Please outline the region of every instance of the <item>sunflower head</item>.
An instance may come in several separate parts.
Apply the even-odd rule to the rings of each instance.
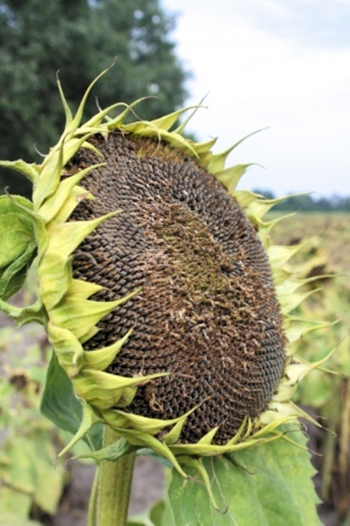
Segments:
[[[300,379],[313,367],[296,356],[294,344],[310,326],[292,317],[289,312],[304,298],[297,290],[304,282],[296,280],[284,266],[298,248],[271,247],[268,235],[275,221],[264,221],[264,214],[276,203],[249,192],[236,190],[236,186],[248,165],[225,167],[226,160],[233,147],[219,155],[212,152],[215,141],[198,143],[185,139],[182,127],[173,129],[185,109],[151,122],[139,120],[130,124],[126,119],[133,105],[115,104],[81,124],[89,86],[75,117],[71,114],[59,83],[59,88],[66,114],[66,125],[62,136],[39,166],[21,161],[1,163],[23,172],[33,183],[33,202],[9,194],[0,199],[0,233],[5,252],[0,259],[0,307],[22,323],[35,319],[44,324],[60,368],[65,371],[83,408],[81,425],[70,445],[83,436],[97,422],[103,422],[134,447],[149,447],[169,460],[183,474],[181,465],[189,455],[218,455],[281,437],[279,426],[303,414],[290,400]],[[37,304],[23,309],[16,308],[5,302],[19,287],[34,256],[37,260],[39,287]],[[116,108],[122,109],[116,118],[107,117]]]

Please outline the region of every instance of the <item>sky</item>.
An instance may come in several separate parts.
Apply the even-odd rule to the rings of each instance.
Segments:
[[[214,150],[219,153],[253,131],[265,129],[243,142],[229,157],[229,165],[244,163],[257,163],[248,170],[241,187],[248,189],[270,189],[278,196],[299,192],[313,192],[314,198],[350,195],[350,0],[160,0],[165,12],[177,15],[176,27],[171,36],[176,43],[176,54],[193,77],[186,83],[190,95],[186,104],[197,104],[206,96],[203,104],[206,108],[198,111],[188,128],[200,140],[219,137]]]

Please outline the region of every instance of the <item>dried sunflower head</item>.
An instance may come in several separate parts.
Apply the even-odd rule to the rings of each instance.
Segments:
[[[0,278],[1,308],[22,322],[35,319],[44,323],[59,364],[68,375],[84,408],[82,424],[73,441],[82,437],[95,422],[103,422],[134,446],[151,448],[168,459],[182,472],[177,456],[222,454],[280,437],[278,426],[303,414],[290,400],[299,379],[317,364],[309,365],[296,357],[291,343],[311,327],[290,317],[289,313],[303,297],[295,291],[304,283],[295,279],[282,267],[297,249],[269,246],[269,232],[274,223],[261,219],[274,203],[252,193],[236,190],[236,185],[247,166],[224,167],[230,150],[216,156],[211,150],[215,142],[197,143],[185,139],[180,128],[170,131],[185,109],[154,121],[125,123],[131,107],[118,104],[99,112],[85,124],[81,124],[83,110],[90,87],[84,97],[76,115],[72,116],[59,85],[66,116],[66,127],[60,139],[40,165],[29,165],[21,161],[1,163],[19,170],[33,181],[33,203],[9,195],[1,198],[2,225],[0,233],[10,247],[0,259]],[[28,309],[17,309],[4,302],[20,285],[27,268],[36,254],[38,263],[39,301]],[[106,116],[118,106],[124,110],[112,120]],[[19,232],[25,240],[19,249],[18,244]],[[10,223],[17,228],[8,235]]]

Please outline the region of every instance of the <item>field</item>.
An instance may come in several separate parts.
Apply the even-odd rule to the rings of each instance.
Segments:
[[[311,360],[319,360],[335,348],[334,354],[324,367],[337,371],[336,376],[325,371],[311,373],[296,396],[306,410],[320,417],[319,421],[328,431],[309,426],[310,450],[314,452],[313,461],[319,473],[315,479],[318,492],[324,503],[319,507],[322,518],[326,526],[350,526],[350,396],[350,356],[349,336],[350,328],[350,214],[308,214],[304,213],[290,217],[277,223],[271,235],[274,244],[288,245],[305,244],[293,260],[301,277],[313,279],[303,289],[315,292],[295,311],[298,316],[328,322],[329,326],[305,336],[300,347],[299,354]],[[31,516],[36,522],[20,523],[24,525],[69,526],[85,524],[85,516],[93,470],[92,466],[73,463],[67,467],[61,461],[53,471],[57,449],[67,439],[40,416],[38,405],[44,378],[44,368],[49,351],[44,333],[35,326],[29,326],[19,331],[9,324],[5,317],[0,317],[0,442],[2,449],[0,456],[0,478],[7,483],[0,487],[0,503],[6,501],[8,513],[21,508],[27,513],[32,509]],[[137,511],[149,501],[160,497],[162,486],[162,469],[148,458],[139,463],[132,505],[133,511]],[[34,488],[33,482],[38,468],[45,483],[41,488]],[[30,463],[24,454],[26,448],[32,450]],[[14,464],[14,458],[24,461],[19,470]],[[146,489],[150,486],[157,491],[150,496]],[[146,484],[150,477],[157,480],[157,484]],[[47,487],[53,495],[48,499]],[[25,295],[31,296],[30,286]],[[272,213],[268,220],[278,217]]]
[[[327,272],[331,271],[338,274],[342,274],[344,278],[344,283],[350,290],[350,282],[346,275],[349,271],[350,265],[350,215],[341,213],[298,213],[293,216],[283,220],[276,225],[272,232],[272,236],[273,242],[281,244],[294,244],[304,240],[310,240],[310,246],[319,256],[324,258],[324,262],[327,267]],[[274,213],[270,216],[276,217]]]
[[[337,372],[337,375],[314,371],[304,382],[302,388],[297,394],[298,400],[314,414],[320,417],[319,421],[328,431],[321,431],[309,426],[310,447],[315,453],[313,458],[314,464],[319,472],[316,478],[316,485],[324,504],[319,508],[326,525],[350,525],[350,381],[345,375],[350,375],[350,242],[350,214],[325,214],[305,213],[296,215],[278,223],[272,233],[272,239],[274,243],[291,245],[306,242],[299,254],[295,255],[294,262],[299,268],[300,276],[315,278],[307,287],[316,291],[298,308],[297,314],[313,320],[324,320],[333,325],[307,335],[301,343],[299,354],[311,360],[318,360],[334,349],[334,353],[325,366]]]

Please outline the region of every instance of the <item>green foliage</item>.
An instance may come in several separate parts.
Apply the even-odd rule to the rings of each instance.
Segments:
[[[317,288],[321,285],[321,289],[305,301],[299,308],[298,316],[304,319],[321,319],[336,323],[327,328],[304,335],[300,344],[300,355],[311,361],[321,360],[330,350],[335,349],[335,353],[327,364],[327,368],[341,374],[331,375],[326,371],[313,371],[304,379],[297,392],[297,401],[312,407],[320,417],[320,423],[330,431],[321,433],[311,429],[321,456],[315,459],[317,467],[320,471],[320,496],[327,506],[335,510],[339,525],[350,519],[350,467],[348,454],[350,441],[350,314],[349,310],[350,298],[350,288],[348,276],[350,264],[350,232],[348,214],[300,214],[286,221],[281,221],[273,231],[274,241],[288,244],[302,241],[311,238],[306,250],[296,258],[301,276],[320,276],[309,287]],[[322,274],[334,276],[322,280]]]
[[[0,298],[6,300],[22,287],[29,267],[33,259],[36,248],[36,244],[33,223],[26,210],[30,210],[32,206],[31,202],[20,196],[0,196],[0,235],[1,239],[0,270]]]
[[[168,491],[168,503],[173,519],[168,525],[177,526],[231,526],[256,524],[270,526],[315,526],[321,524],[314,509],[317,499],[311,478],[315,472],[309,461],[309,452],[304,449],[306,440],[298,430],[287,434],[289,438],[302,446],[300,448],[282,439],[250,450],[204,460],[204,465],[208,473],[214,497],[220,509],[216,510],[210,501],[204,485],[190,479],[184,481],[175,471]],[[198,480],[197,472],[190,470],[189,475]]]
[[[47,3],[40,0],[27,0],[23,2],[5,0],[0,2],[0,85],[2,86],[0,104],[1,119],[0,124],[0,159],[34,158],[34,142],[39,151],[46,152],[50,144],[55,144],[63,128],[64,118],[56,86],[56,72],[60,69],[60,76],[69,104],[73,106],[79,102],[86,87],[97,74],[117,57],[116,65],[94,92],[101,106],[105,107],[118,100],[130,103],[141,97],[157,95],[138,108],[138,116],[149,119],[168,113],[183,104],[186,95],[184,85],[186,75],[174,53],[174,44],[168,36],[174,25],[174,19],[163,11],[158,0],[92,0],[53,0]],[[0,172],[0,192],[8,183],[12,192],[29,193],[29,183],[12,174],[10,178],[6,172]],[[88,110],[90,115],[95,108],[92,104]]]
[[[57,356],[53,354],[47,371],[47,375],[41,405],[41,410],[44,415],[59,428],[75,435],[80,426],[82,418],[82,406],[74,393],[72,383],[65,372],[58,363]],[[96,424],[84,438],[87,442],[92,451],[100,449],[102,444],[102,425]]]
[[[21,356],[21,348],[26,346],[30,333],[22,335],[10,328],[0,330],[0,351],[12,350],[11,356],[7,351],[0,376],[0,430],[3,437],[0,454],[0,524],[8,526],[39,526],[38,522],[30,520],[30,515],[33,508],[38,508],[54,516],[63,490],[66,476],[63,463],[56,463],[56,451],[55,444],[58,440],[57,434],[50,423],[41,417],[39,404],[44,378],[44,370],[42,366],[42,350],[37,342],[25,350],[25,357]]]
[[[127,524],[127,526],[159,526],[166,525],[170,526],[171,522],[171,517],[170,519],[168,514],[166,517],[167,510],[165,509],[165,505],[163,501],[159,501],[154,504],[151,508],[130,519]]]
[[[292,444],[288,441],[280,440],[251,449],[228,455],[204,459],[203,464],[208,474],[213,496],[218,505],[218,510],[213,506],[213,502],[208,497],[207,489],[200,479],[196,469],[189,468],[185,469],[190,476],[186,481],[173,469],[165,503],[158,502],[149,511],[130,519],[127,526],[248,526],[258,524],[264,526],[316,526],[321,524],[315,510],[315,505],[318,501],[311,478],[316,472],[311,466],[304,436],[297,428],[289,426],[285,429],[288,433],[287,437],[298,445]]]

